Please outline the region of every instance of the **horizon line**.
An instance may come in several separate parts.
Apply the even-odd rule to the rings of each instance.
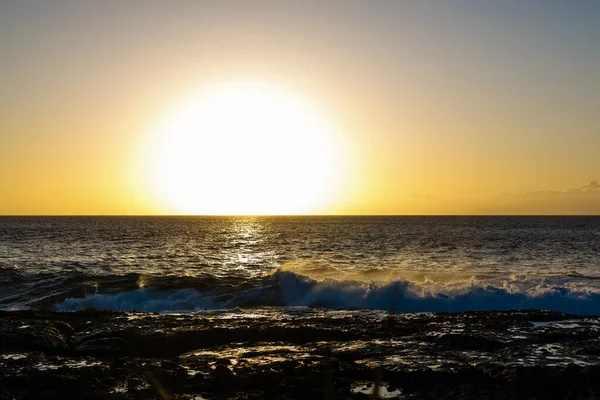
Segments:
[[[250,214],[246,215],[240,214],[222,214],[218,215],[212,214],[0,214],[0,218],[15,217],[186,217],[219,218],[228,217],[233,218],[238,217],[242,218],[255,217],[600,217],[600,214],[262,214]]]

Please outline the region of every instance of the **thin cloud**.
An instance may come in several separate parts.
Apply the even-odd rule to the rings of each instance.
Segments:
[[[598,180],[592,180],[587,184],[579,187],[562,190],[540,191],[533,191],[514,193],[507,193],[497,196],[495,200],[485,211],[491,213],[514,214],[555,214],[596,215],[600,215],[600,184]]]
[[[582,189],[582,190],[587,191],[595,191],[600,190],[600,184],[597,179],[592,181],[590,181],[588,185],[585,185]]]
[[[562,190],[536,191],[532,191],[516,193],[504,193],[500,196],[516,197],[514,196],[555,196],[566,195],[571,194],[600,193],[600,184],[598,180],[591,180],[588,184],[581,187]]]

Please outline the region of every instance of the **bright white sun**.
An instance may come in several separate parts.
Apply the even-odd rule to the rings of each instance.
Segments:
[[[339,181],[339,158],[341,151],[337,132],[321,114],[307,102],[282,88],[261,84],[229,84],[206,89],[184,102],[166,115],[157,128],[148,160],[149,183],[155,195],[172,211],[188,214],[221,215],[261,215],[310,213],[322,210],[335,196]]]

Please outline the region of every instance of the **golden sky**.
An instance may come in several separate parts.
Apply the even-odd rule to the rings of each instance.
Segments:
[[[336,214],[600,214],[600,40],[600,3],[593,1],[505,1],[501,2],[449,1],[361,1],[347,0],[286,2],[258,1],[96,1],[0,1],[0,214],[167,214],[185,212],[162,201],[144,183],[149,173],[143,153],[164,116],[195,94],[212,85],[249,81],[279,88],[308,104],[337,131],[340,157],[334,180],[341,186],[326,202],[301,212]],[[183,177],[188,183],[194,179],[194,170]],[[198,173],[220,174],[217,169]]]

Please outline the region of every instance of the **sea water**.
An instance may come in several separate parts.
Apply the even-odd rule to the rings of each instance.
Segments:
[[[213,309],[242,309],[248,314],[254,306],[318,306],[333,309],[367,308],[405,312],[459,311],[537,308],[584,314],[600,314],[600,217],[327,217],[0,217],[0,307],[6,309],[45,309],[68,311],[88,309],[165,312],[200,312]]]

